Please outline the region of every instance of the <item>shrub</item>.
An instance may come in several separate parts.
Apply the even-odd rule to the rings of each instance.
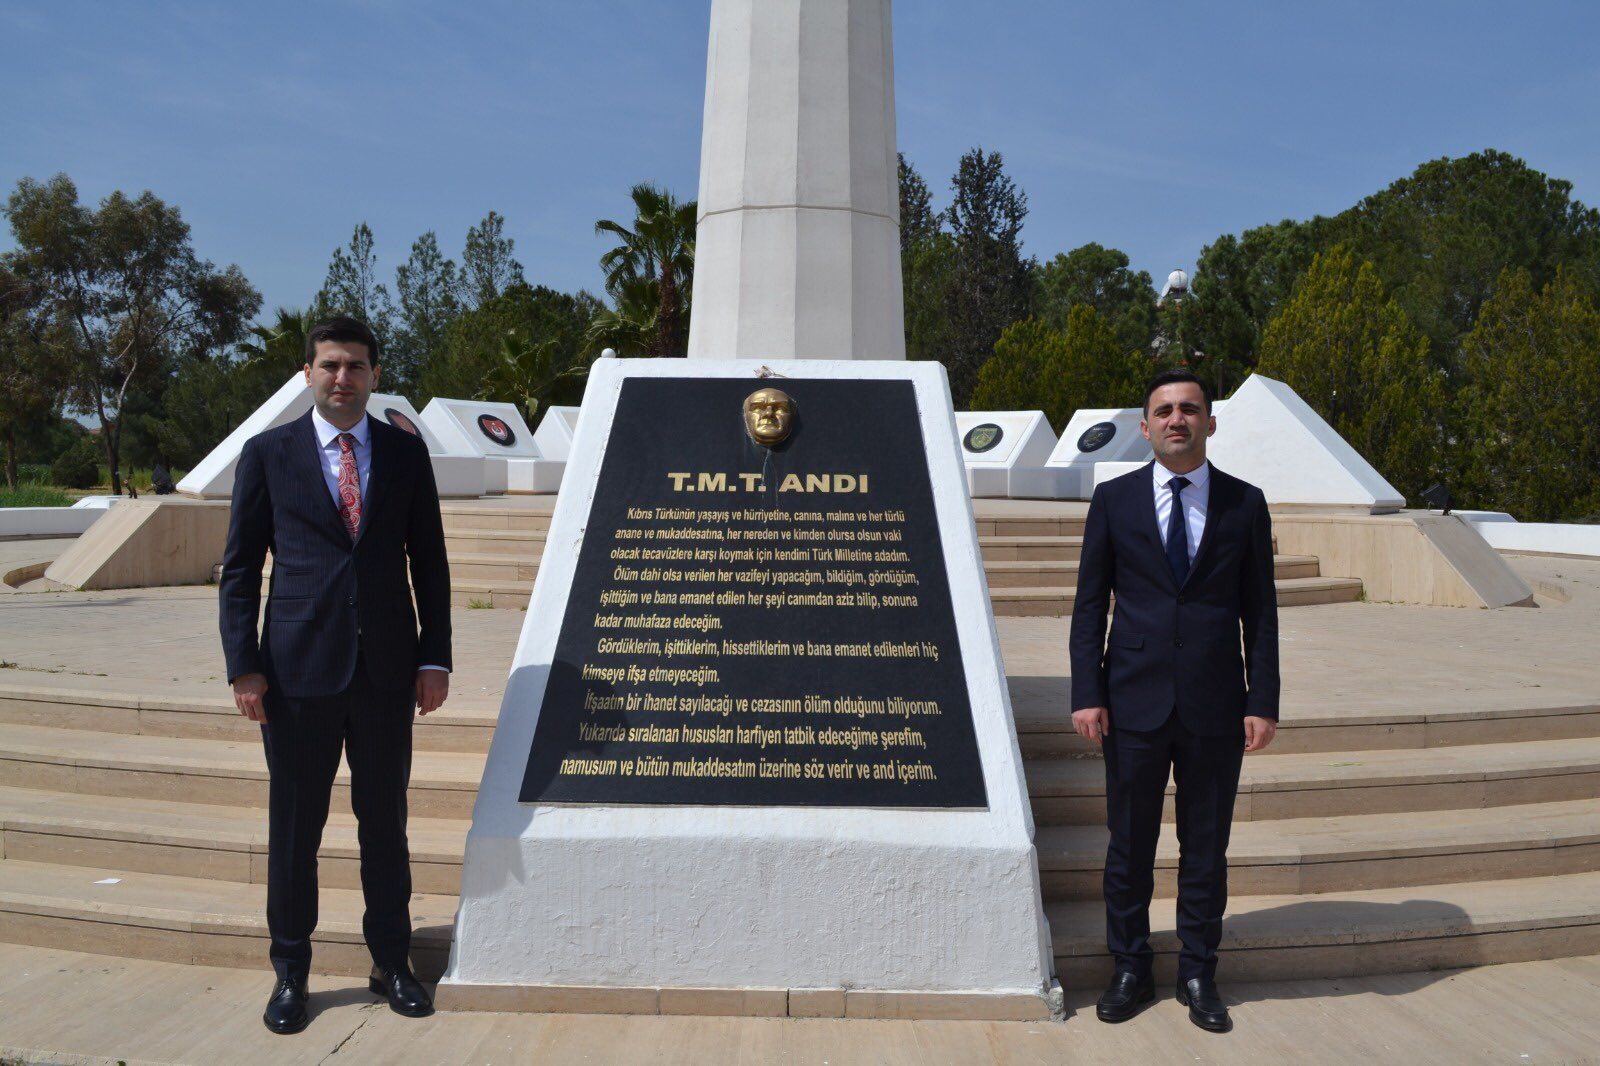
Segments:
[[[50,466],[50,480],[55,484],[70,488],[83,489],[91,488],[98,483],[99,467],[97,445],[93,439],[86,438],[77,442],[61,454]]]
[[[0,486],[0,508],[21,507],[67,507],[72,505],[74,501],[72,497],[58,490],[34,484],[22,484],[15,490],[7,490]]]

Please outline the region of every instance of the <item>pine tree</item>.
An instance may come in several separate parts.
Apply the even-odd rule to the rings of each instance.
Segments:
[[[995,355],[980,368],[971,406],[977,410],[1042,410],[1058,433],[1079,408],[1126,407],[1140,403],[1146,368],[1142,354],[1124,350],[1111,323],[1089,304],[1077,304],[1067,313],[1065,328],[1058,330],[1036,319],[1022,320],[1004,331],[995,346]]]
[[[1033,260],[1023,257],[1020,234],[1027,211],[1027,197],[1005,173],[1001,154],[974,149],[963,156],[952,182],[954,197],[945,217],[955,245],[954,280],[948,299],[950,331],[947,351],[936,354],[946,363],[956,407],[964,407],[976,384],[978,370],[994,352],[997,339],[1006,328],[1028,314],[1032,293]]]
[[[1342,246],[1335,246],[1314,258],[1291,298],[1266,326],[1257,371],[1287,383],[1400,492],[1411,498],[1444,476],[1445,406],[1444,376],[1430,360],[1430,340],[1412,324],[1396,301],[1386,295],[1374,266],[1368,262],[1357,263],[1353,252]]]
[[[1600,409],[1600,309],[1593,293],[1575,274],[1562,270],[1540,291],[1526,270],[1504,271],[1461,346],[1465,381],[1462,392],[1464,463],[1459,482],[1463,498],[1484,509],[1506,510],[1522,521],[1554,521],[1600,517],[1600,436],[1594,432],[1593,413]]]

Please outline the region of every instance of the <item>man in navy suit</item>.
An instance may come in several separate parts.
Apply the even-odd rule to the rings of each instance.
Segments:
[[[1210,389],[1192,372],[1172,371],[1156,376],[1147,389],[1141,432],[1152,445],[1154,463],[1096,487],[1087,516],[1070,637],[1074,728],[1103,748],[1109,839],[1104,878],[1108,947],[1117,964],[1113,981],[1096,1006],[1100,1020],[1120,1023],[1154,998],[1148,907],[1153,891],[1153,868],[1169,771],[1176,783],[1176,819],[1180,850],[1177,909],[1179,953],[1177,994],[1196,1026],[1221,1033],[1232,1026],[1214,979],[1227,895],[1226,853],[1243,753],[1264,749],[1275,736],[1279,699],[1276,594],[1270,518],[1262,491],[1209,465],[1205,442],[1215,431]],[[1116,608],[1107,635],[1107,611],[1113,594]]]
[[[267,915],[276,980],[263,1020],[274,1033],[296,1033],[307,1025],[306,989],[318,903],[317,855],[342,748],[349,766],[351,803],[358,822],[365,937],[375,965],[368,985],[399,1013],[420,1017],[432,1012],[431,1001],[409,968],[411,878],[405,820],[414,710],[427,715],[445,702],[451,663],[450,584],[437,492],[427,448],[421,438],[367,417],[366,406],[380,375],[378,342],[364,323],[338,316],[318,324],[307,334],[305,374],[315,405],[305,416],[249,439],[238,462],[220,593],[220,626],[228,673],[239,712],[261,725],[270,779]],[[264,556],[270,549],[274,562],[264,624],[257,630]]]

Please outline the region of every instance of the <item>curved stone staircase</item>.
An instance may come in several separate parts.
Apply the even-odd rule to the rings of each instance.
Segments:
[[[1230,857],[1232,893],[1223,947],[1226,980],[1367,974],[1600,953],[1600,704],[1511,710],[1474,707],[1465,685],[1462,705],[1448,712],[1338,708],[1286,718],[1271,750],[1246,760]],[[240,717],[222,692],[194,697],[159,690],[110,692],[66,675],[23,685],[0,675],[0,940],[101,953],[265,969],[266,772],[257,729]],[[1061,979],[1071,988],[1097,986],[1109,973],[1098,888],[1104,849],[1102,768],[1095,752],[1072,733],[1058,693],[1037,690],[1060,679],[1012,678],[1018,730],[1036,822],[1040,871]],[[425,977],[438,977],[447,955],[468,819],[498,711],[491,696],[459,702],[417,723],[411,797],[416,966]],[[1069,574],[1078,530],[1071,523],[979,517],[997,609],[1070,605],[1070,584],[1040,584],[1040,573]],[[342,778],[322,853],[323,892],[316,969],[354,976],[366,973],[355,835]],[[499,556],[526,567],[528,506],[449,508],[449,534],[456,565]],[[1171,976],[1176,950],[1171,911],[1176,849],[1169,833],[1159,854],[1155,919],[1158,974]],[[1288,602],[1298,580],[1280,577],[1280,599]],[[1019,584],[997,584],[995,577],[1019,572]]]
[[[1002,616],[1057,616],[1071,614],[1086,505],[1049,503],[1030,508],[1025,502],[974,500],[977,529],[994,612]],[[455,605],[518,608],[527,606],[544,546],[551,505],[542,499],[514,498],[444,504],[443,510]],[[1361,598],[1362,584],[1356,579],[1322,576],[1315,557],[1278,555],[1276,569],[1280,606],[1293,606],[1353,601]]]

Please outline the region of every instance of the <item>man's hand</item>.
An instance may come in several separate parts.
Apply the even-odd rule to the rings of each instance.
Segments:
[[[426,715],[438,709],[445,701],[448,695],[449,673],[443,670],[425,669],[417,672],[415,685],[416,703],[419,714]]]
[[[1072,713],[1073,726],[1076,732],[1099,745],[1103,743],[1103,738],[1109,730],[1109,712],[1107,707],[1096,707],[1077,710]]]
[[[264,704],[264,696],[268,689],[268,682],[262,673],[248,673],[235,678],[231,684],[235,703],[241,714],[252,722],[263,723],[267,720]]]
[[[1248,753],[1259,751],[1267,747],[1274,739],[1278,724],[1273,719],[1257,716],[1246,716],[1244,720],[1246,742],[1244,750]]]

